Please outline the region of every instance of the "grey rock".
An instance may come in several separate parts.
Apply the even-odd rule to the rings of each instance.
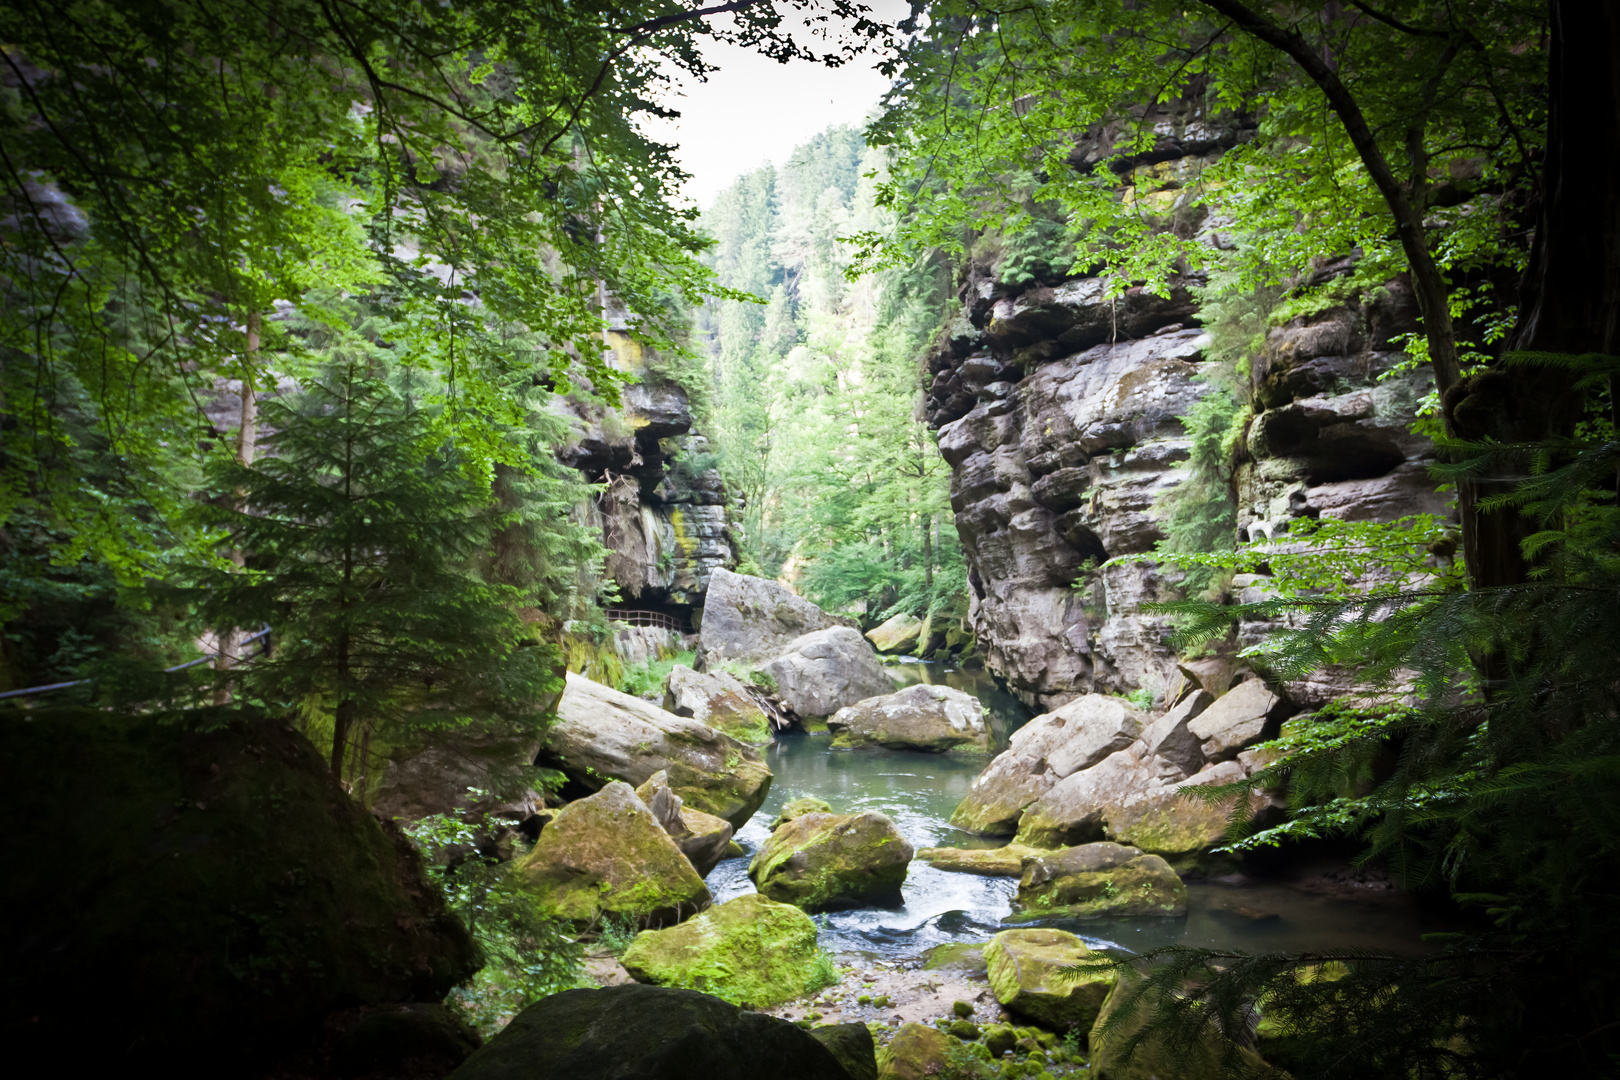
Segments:
[[[841,708],[869,698],[894,692],[894,681],[878,661],[869,644],[855,628],[834,626],[792,639],[777,655],[757,665],[757,670],[767,677],[783,704],[801,718],[830,716]]]
[[[735,829],[746,823],[765,798],[772,777],[758,751],[697,720],[678,717],[640,699],[595,683],[570,671],[558,709],[559,720],[550,731],[539,760],[565,772],[575,782],[593,790],[614,779],[640,786],[661,770],[667,771],[669,785],[688,807],[726,819]]]
[[[716,568],[710,578],[704,606],[699,646],[706,668],[729,660],[756,661],[779,655],[804,635],[834,627],[853,628],[859,640],[858,624],[851,618],[830,614],[776,582]],[[871,653],[862,640],[862,647]]]
[[[1217,700],[1189,724],[1189,731],[1201,740],[1204,758],[1213,762],[1226,761],[1236,757],[1237,753],[1262,740],[1268,728],[1274,730],[1286,710],[1285,703],[1259,679],[1252,679],[1239,684]]]
[[[880,747],[887,749],[916,750],[936,753],[959,749],[988,752],[994,739],[985,721],[983,706],[973,696],[950,687],[920,684],[886,695],[869,698],[839,710],[827,720],[835,748]]]
[[[683,665],[674,665],[665,683],[664,708],[675,715],[695,719],[744,742],[761,743],[770,741],[771,731],[768,716],[741,681],[729,672],[722,670],[701,673]]]
[[[1190,722],[1204,711],[1216,699],[1208,691],[1196,690],[1185,697],[1162,716],[1155,720],[1143,734],[1142,740],[1147,754],[1165,759],[1185,775],[1192,775],[1204,766],[1204,757],[1200,739],[1188,729]]]

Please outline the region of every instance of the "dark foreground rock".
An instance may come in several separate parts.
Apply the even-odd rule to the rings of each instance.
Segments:
[[[6,794],[0,814],[9,864],[0,880],[5,962],[0,1020],[12,1061],[49,1060],[53,1074],[150,1068],[169,1076],[244,1074],[316,1038],[326,1015],[355,1005],[438,1000],[481,964],[477,948],[428,882],[408,841],[349,800],[308,741],[279,720],[227,709],[133,718],[84,709],[0,712],[0,779]]]
[[[599,989],[576,989],[553,995],[531,1005],[451,1075],[457,1080],[618,1080],[631,1077],[660,1080],[852,1080],[833,1052],[795,1025],[692,991],[637,985],[624,985]]]

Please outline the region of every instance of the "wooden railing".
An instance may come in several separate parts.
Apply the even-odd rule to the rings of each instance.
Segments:
[[[690,625],[687,619],[659,611],[610,607],[606,609],[606,616],[610,621],[625,623],[634,627],[652,627],[682,634],[690,633]]]

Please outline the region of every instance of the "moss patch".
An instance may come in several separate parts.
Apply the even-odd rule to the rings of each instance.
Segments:
[[[701,991],[740,1005],[764,1009],[807,993],[812,966],[818,954],[816,924],[799,908],[774,902],[757,894],[749,894],[708,909],[677,927],[640,933],[621,959],[625,967],[637,981]]]
[[[1016,901],[1022,918],[1058,915],[1083,918],[1104,916],[1185,915],[1187,908],[1187,890],[1176,872],[1160,856],[1139,854],[1128,861],[1095,870],[1064,871],[1061,867],[1055,872],[1043,876],[1039,862],[1026,866]],[[1095,847],[1114,845],[1085,845]]]

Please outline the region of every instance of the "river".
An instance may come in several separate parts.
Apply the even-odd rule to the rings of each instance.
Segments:
[[[1189,913],[1183,918],[1048,920],[1041,923],[1074,931],[1092,947],[1140,951],[1168,944],[1261,951],[1359,947],[1406,952],[1421,950],[1423,932],[1446,928],[1394,894],[1376,891],[1365,897],[1318,895],[1286,882],[1235,875],[1229,879],[1189,882]],[[987,761],[986,757],[875,750],[832,751],[826,734],[785,736],[765,749],[774,778],[767,802],[735,838],[751,856],[769,836],[768,826],[785,802],[808,795],[825,800],[839,814],[875,810],[889,815],[913,847],[996,847],[1003,843],[959,831],[946,822]],[[918,957],[930,947],[950,942],[982,942],[1005,925],[1017,887],[1016,879],[942,871],[914,859],[903,888],[903,905],[894,909],[862,908],[816,916],[823,946],[841,958],[900,960]],[[996,733],[999,747],[1032,714],[985,673],[911,661],[890,669],[906,686],[921,681],[955,687],[979,698]],[[706,879],[717,903],[753,891],[746,857],[723,861]]]

